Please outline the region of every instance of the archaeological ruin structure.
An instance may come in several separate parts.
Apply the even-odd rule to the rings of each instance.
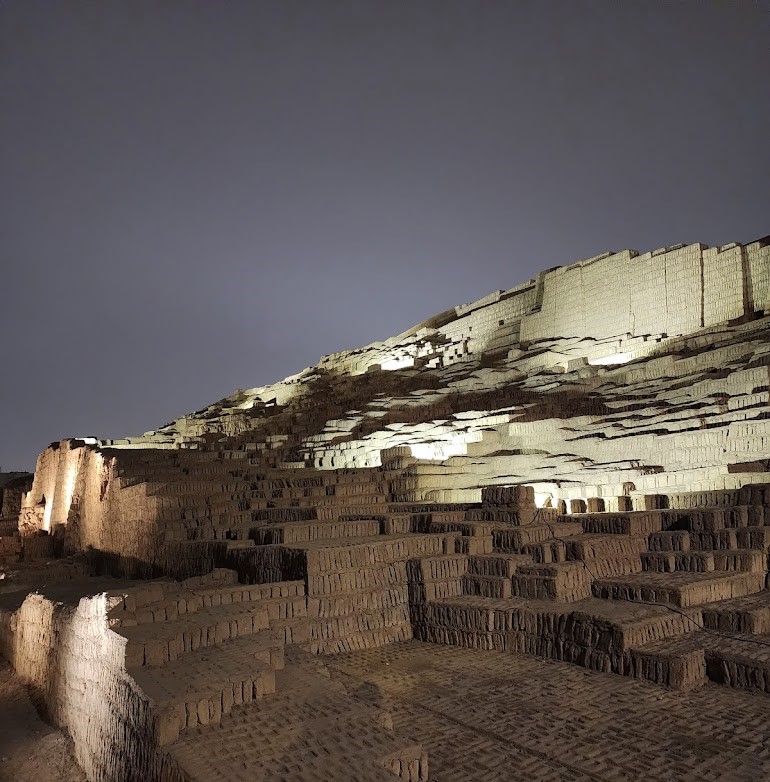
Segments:
[[[770,239],[710,248],[700,244],[606,254],[542,272],[533,281],[445,311],[383,342],[322,357],[317,364],[272,385],[243,390],[139,437],[71,439],[52,444],[39,455],[32,484],[2,511],[0,650],[32,690],[48,718],[71,735],[77,760],[91,781],[168,782],[293,779],[429,780],[498,778],[491,772],[453,772],[433,729],[411,727],[406,708],[419,709],[416,679],[462,658],[466,677],[477,666],[533,665],[533,657],[569,663],[561,680],[593,682],[600,671],[607,688],[636,685],[639,701],[718,692],[739,700],[770,693]],[[570,779],[607,779],[573,748]],[[354,684],[358,655],[367,655],[381,684]],[[770,773],[766,760],[746,754],[747,779]],[[545,757],[541,745],[520,739],[522,756]],[[429,661],[409,668],[407,653]],[[458,732],[472,723],[448,716]],[[702,761],[721,769],[718,752]]]

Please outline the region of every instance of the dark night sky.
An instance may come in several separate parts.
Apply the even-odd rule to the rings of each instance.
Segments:
[[[236,388],[269,383],[317,361],[320,355],[391,336],[439,311],[526,280],[541,269],[627,246],[643,250],[681,242],[747,242],[770,232],[770,5],[765,2],[661,2],[350,0],[60,2],[6,0],[0,4],[0,346],[0,467],[31,468],[40,449],[63,436],[138,434],[226,395]]]

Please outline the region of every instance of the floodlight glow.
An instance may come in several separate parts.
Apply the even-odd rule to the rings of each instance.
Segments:
[[[590,360],[589,364],[593,366],[617,365],[621,365],[626,363],[634,358],[634,352],[620,352],[596,359]]]
[[[415,362],[413,357],[407,356],[389,359],[381,363],[381,369],[385,371],[390,371],[413,366]]]

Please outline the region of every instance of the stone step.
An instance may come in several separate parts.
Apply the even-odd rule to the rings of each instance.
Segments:
[[[748,506],[732,506],[734,507],[710,508],[700,508],[667,510],[662,512],[664,530],[684,530],[696,532],[707,532],[730,528],[736,528],[748,526],[755,515]]]
[[[493,553],[493,535],[482,536],[478,535],[468,536],[461,536],[455,537],[455,550],[456,552],[472,556],[484,555]]]
[[[304,552],[308,574],[333,575],[348,571],[354,571],[364,568],[402,563],[408,560],[438,555],[446,553],[445,536],[412,533],[403,535],[381,536],[356,539],[331,539],[317,540],[300,543],[285,544],[285,548]],[[455,536],[451,536],[452,544]]]
[[[303,645],[308,642],[310,635],[310,625],[311,619],[307,617],[300,617],[292,619],[281,619],[271,622],[271,630],[276,632],[286,646],[295,645]]]
[[[743,548],[760,550],[766,552],[770,551],[770,526],[747,526],[736,530],[738,548]]]
[[[310,642],[324,642],[347,638],[365,632],[393,629],[410,626],[409,604],[402,604],[391,608],[377,610],[369,612],[357,612],[342,616],[322,618],[313,618],[309,620],[310,632]]]
[[[368,500],[364,502],[365,498],[354,501],[346,497],[334,504],[314,506],[317,518],[322,521],[351,520],[355,518],[375,518],[383,515],[388,511],[389,505],[385,497],[378,497],[376,503]]]
[[[241,470],[232,470],[227,473],[202,476],[192,479],[187,476],[181,477],[172,473],[155,473],[152,480],[139,481],[146,486],[149,495],[192,500],[201,497],[227,498],[235,491],[245,494],[261,495],[272,499],[324,497],[328,499],[340,499],[361,494],[383,492],[387,482],[382,473],[378,475],[359,473],[353,473],[348,476],[332,473],[321,477],[322,484],[316,478],[309,479],[300,472],[290,469],[266,478],[257,473],[251,474],[245,469],[241,475],[235,474]]]
[[[415,531],[412,529],[411,514],[401,514],[389,512],[382,521],[382,531],[384,535],[404,534]]]
[[[660,639],[636,647],[631,652],[637,676],[673,689],[686,691],[700,688],[706,681],[706,667],[701,634],[697,631],[685,636]]]
[[[182,615],[174,621],[146,623],[133,626],[121,626],[115,631],[127,639],[125,655],[127,669],[132,671],[136,669],[163,666],[199,649],[218,646],[229,640],[254,634],[270,627],[268,608],[258,603],[249,603],[205,608],[188,615]]]
[[[459,519],[453,519],[446,518],[451,514],[431,514],[431,520],[428,528],[428,532],[435,533],[458,532],[463,536],[472,537],[483,537],[491,535],[495,525],[488,522]],[[464,512],[460,515],[465,516]]]
[[[294,598],[303,597],[305,589],[304,581],[290,581],[253,585],[232,583],[236,576],[235,571],[219,571],[230,574],[231,583],[225,583],[220,586],[196,586],[192,578],[188,588],[176,582],[157,582],[147,587],[132,589],[124,595],[110,594],[121,598],[109,612],[110,627],[116,627],[159,622],[174,621],[186,615],[195,613],[204,608],[244,604],[265,600],[297,602]]]
[[[570,521],[561,521],[556,524],[535,524],[519,527],[505,527],[496,525],[493,530],[493,541],[495,551],[504,552],[521,553],[525,546],[556,539],[563,539],[583,533],[583,528],[580,522]]]
[[[735,688],[770,693],[770,634],[737,634],[729,636],[721,632],[717,635],[704,631],[699,631],[686,638],[667,639],[634,649],[633,654],[647,665],[665,672],[662,683],[681,689],[692,689],[710,681]]]
[[[692,572],[752,572],[759,573],[767,571],[767,560],[764,552],[750,549],[728,551],[646,552],[641,555],[642,567],[644,571],[659,572],[675,572],[679,571]]]
[[[602,557],[586,560],[584,560],[589,576],[593,579],[616,577],[641,573],[643,569],[641,559],[639,555],[632,555],[630,556]]]
[[[307,578],[308,598],[329,596],[360,591],[368,591],[396,586],[407,583],[407,562],[396,562],[359,567],[336,572],[332,570],[316,574],[309,574]]]
[[[595,581],[592,588],[594,596],[604,599],[634,601],[669,604],[681,607],[694,606],[752,594],[764,590],[765,576],[760,573],[740,573],[736,574],[714,573],[687,573],[683,572],[665,573],[648,572],[635,575],[626,576],[621,579],[600,579]]]
[[[358,631],[350,633],[343,637],[337,638],[327,638],[311,639],[301,646],[314,654],[338,654],[353,651],[380,647],[392,643],[410,640],[413,636],[411,622],[392,626]]]
[[[733,639],[717,638],[708,635],[704,636],[706,672],[709,679],[718,683],[735,688],[751,690],[770,694],[770,633],[757,635],[736,635]]]
[[[225,538],[227,551],[255,548],[255,542],[250,539],[228,537],[230,538]]]
[[[459,596],[463,594],[463,584],[462,577],[457,577],[439,580],[422,582],[408,582],[409,601],[410,605],[421,605],[429,601]]]
[[[464,554],[444,554],[446,555],[431,556],[409,561],[406,568],[408,580],[412,583],[420,583],[461,577],[466,574],[469,568],[470,557]]]
[[[307,613],[310,618],[323,618],[348,615],[354,613],[364,613],[376,610],[384,610],[409,603],[409,585],[404,583],[380,588],[342,593],[325,596],[311,597],[307,598]]]
[[[642,567],[643,571],[668,573],[673,572],[711,572],[715,571],[714,552],[710,551],[691,551],[683,552],[665,551],[663,552],[646,552],[641,555]]]
[[[751,549],[766,551],[770,550],[770,527],[762,526],[747,526],[736,528],[729,528],[712,531],[673,531],[650,537],[650,548],[656,550],[666,550],[662,548],[667,540],[672,541],[672,545],[676,545],[675,540],[682,546],[689,546],[689,549],[683,547],[674,550],[728,550]]]
[[[477,575],[500,576],[511,577],[520,565],[533,564],[533,558],[526,554],[511,554],[502,552],[468,557],[468,573]]]
[[[463,594],[481,596],[495,598],[510,598],[512,595],[512,582],[511,577],[505,576],[467,574],[462,577],[462,588]]]
[[[662,531],[660,532],[651,533],[648,537],[647,545],[650,552],[690,552],[690,534],[686,531]]]
[[[702,610],[704,628],[722,633],[751,635],[760,634],[770,634],[770,591],[765,590],[748,596],[718,602],[705,606]]]
[[[548,599],[571,602],[585,599],[591,595],[591,577],[582,562],[564,562],[547,565],[524,565],[518,568],[511,580],[513,596],[537,599]]]
[[[724,529],[711,532],[704,531],[700,532],[688,532],[689,540],[690,550],[736,550],[740,547],[738,541],[737,530],[733,529]]]
[[[382,523],[378,520],[355,520],[353,521],[328,521],[294,522],[282,524],[270,524],[253,529],[251,535],[257,544],[297,543],[314,540],[327,539],[368,538],[380,535]]]
[[[501,506],[502,507],[486,507],[469,509],[466,513],[465,518],[470,521],[479,521],[518,526],[525,526],[535,523],[557,523],[558,511],[553,508],[517,508]]]
[[[284,667],[283,643],[276,633],[268,630],[249,637],[228,642],[214,649],[202,649],[173,661],[159,669],[143,668],[132,672],[133,679],[153,703],[155,712],[154,723],[157,744],[162,745],[175,741],[183,730],[216,723],[235,706],[275,692],[275,670]]]
[[[641,553],[646,550],[647,543],[646,536],[638,535],[583,533],[571,537],[565,541],[567,559],[587,561],[598,558],[638,558]]]
[[[606,601],[592,598],[572,604],[514,598],[507,600],[465,596],[432,602],[415,610],[415,637],[421,640],[474,648],[525,653],[569,661],[589,668],[645,678],[665,684],[672,680],[672,673],[634,655],[636,648],[662,640],[686,637],[700,628],[700,609],[689,608],[673,611],[666,607]]]
[[[524,545],[521,549],[522,554],[530,558],[536,564],[549,564],[567,561],[567,549],[565,541],[551,538],[543,542]]]
[[[619,514],[615,513],[581,514],[573,517],[559,517],[579,519],[585,533],[590,533],[632,535],[636,536],[649,534],[661,531],[663,527],[663,522],[660,512],[654,511],[640,511]]]

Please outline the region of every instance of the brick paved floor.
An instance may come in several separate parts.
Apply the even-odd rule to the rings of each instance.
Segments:
[[[334,678],[344,682],[348,691],[391,711],[396,733],[422,744],[429,757],[431,779],[440,782],[502,781],[511,782],[595,781],[758,782],[770,779],[770,697],[713,685],[692,693],[669,692],[653,684],[588,670],[560,662],[493,652],[480,652],[452,647],[411,642],[324,659]]]

